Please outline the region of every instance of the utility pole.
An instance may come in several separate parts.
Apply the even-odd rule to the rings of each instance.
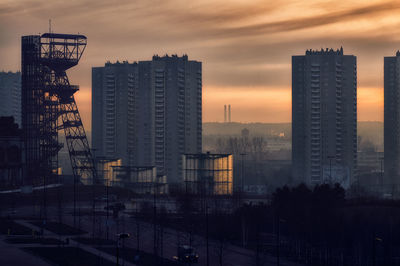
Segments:
[[[244,172],[245,174],[244,169],[244,156],[248,154],[244,153],[240,153],[241,159],[241,178],[240,193],[243,194],[244,192]]]
[[[92,214],[92,237],[93,241],[95,237],[95,185],[97,180],[95,180],[95,175],[93,175],[92,178]],[[95,153],[96,149],[92,148],[94,164],[94,169],[97,169],[96,164],[96,158]]]
[[[153,246],[154,244],[153,250],[154,256],[156,259],[157,255],[157,238],[156,227],[157,229],[156,220],[157,211],[156,208],[156,185],[157,184],[153,183],[153,217]]]
[[[277,239],[276,237],[277,243],[276,242],[277,247],[277,266],[280,266],[280,220],[279,215],[278,213],[277,220]]]
[[[76,227],[76,184],[77,180],[76,176],[72,177],[74,178],[73,183],[73,217],[74,227]]]
[[[106,183],[106,202],[107,200],[106,205],[106,238],[108,241],[109,237],[109,212],[108,214],[109,210],[109,181],[107,178]]]
[[[209,266],[209,233],[208,216],[208,203],[206,198],[206,209],[205,207],[206,215],[206,256],[207,264],[205,265]]]
[[[381,157],[380,160],[380,166],[381,170],[380,168],[381,172],[380,170],[381,180],[380,179],[381,187],[381,196],[383,196],[384,191],[383,193],[384,188],[383,190],[384,185],[383,174],[383,163],[384,157]]]
[[[277,244],[276,242],[277,248],[277,266],[280,266],[280,223],[283,222],[283,223],[286,222],[284,219],[280,219],[279,211],[278,209],[277,216]]]

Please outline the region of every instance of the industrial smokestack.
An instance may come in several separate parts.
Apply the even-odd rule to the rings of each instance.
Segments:
[[[224,123],[228,122],[227,121],[227,107],[228,106],[224,105]]]
[[[231,106],[229,103],[228,110],[228,121],[230,124],[231,120]]]

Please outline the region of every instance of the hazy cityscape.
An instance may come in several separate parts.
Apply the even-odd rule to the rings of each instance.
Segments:
[[[366,2],[352,0],[345,4],[315,0],[305,3],[295,1],[244,3],[240,1],[229,3],[201,1],[190,4],[177,0],[118,2],[84,0],[80,3],[50,3],[40,0],[35,4],[25,0],[20,3],[0,1],[0,208],[0,265],[206,265],[235,266],[242,265],[383,266],[400,265],[400,47],[398,33],[400,2],[387,0]]]

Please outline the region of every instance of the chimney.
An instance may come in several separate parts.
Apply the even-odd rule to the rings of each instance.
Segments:
[[[227,121],[227,107],[228,106],[224,105],[224,123],[228,122]]]
[[[228,110],[228,121],[230,124],[231,120],[231,106],[229,103]]]

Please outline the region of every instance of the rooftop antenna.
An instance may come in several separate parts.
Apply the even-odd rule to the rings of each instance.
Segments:
[[[51,33],[51,19],[49,19],[49,33]]]

